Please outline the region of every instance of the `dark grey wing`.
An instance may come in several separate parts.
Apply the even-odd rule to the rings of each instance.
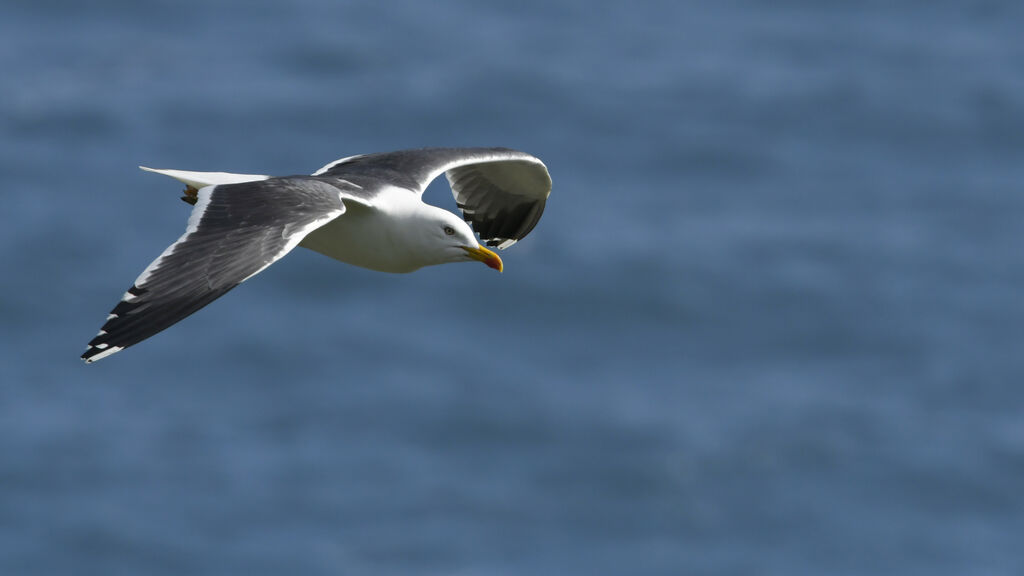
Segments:
[[[551,178],[544,164],[533,155],[505,148],[427,148],[348,157],[329,164],[316,173],[345,179],[353,182],[381,180],[421,193],[431,181],[445,172],[457,203],[464,217],[487,245],[504,249],[527,235],[540,219],[551,189]]]
[[[185,233],[142,272],[111,312],[107,320],[82,357],[87,362],[98,360],[143,340],[167,328],[215,300],[288,253],[310,232],[345,212],[341,189],[317,179],[309,177],[289,177],[234,184],[208,186],[200,190]]]

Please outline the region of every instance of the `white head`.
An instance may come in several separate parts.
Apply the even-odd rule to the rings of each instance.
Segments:
[[[497,254],[479,244],[473,231],[469,225],[455,214],[431,205],[420,203],[417,208],[416,225],[411,238],[419,248],[420,252],[419,256],[429,265],[465,261],[479,261],[499,271],[503,271],[503,263]]]

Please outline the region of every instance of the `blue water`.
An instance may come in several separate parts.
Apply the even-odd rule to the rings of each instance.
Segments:
[[[720,574],[1019,574],[1024,572],[1024,302],[1024,75],[1024,4],[1017,2],[516,2],[264,2],[35,0],[0,5],[0,271],[0,574],[466,574],[479,575]],[[307,173],[343,155],[432,145],[507,145],[539,155],[551,169],[555,189],[536,232],[504,254],[505,274],[465,263],[394,276],[359,270],[301,249],[196,315],[136,347],[88,367],[77,358],[132,279],[183,230],[188,211],[176,182],[136,170],[136,165],[276,174]],[[454,208],[441,182],[427,199]]]

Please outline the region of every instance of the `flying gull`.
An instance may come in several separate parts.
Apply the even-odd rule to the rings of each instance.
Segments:
[[[427,148],[347,157],[328,164],[310,176],[275,176],[140,168],[177,179],[187,185],[182,199],[194,205],[184,234],[143,271],[113,309],[96,337],[90,341],[82,359],[89,364],[145,340],[202,308],[300,246],[350,264],[384,272],[407,273],[428,265],[477,260],[499,271],[504,268],[499,256],[476,241],[475,230],[485,245],[503,250],[529,234],[541,217],[552,183],[545,165],[535,156],[506,148]],[[463,218],[422,201],[423,190],[441,173],[445,173]]]

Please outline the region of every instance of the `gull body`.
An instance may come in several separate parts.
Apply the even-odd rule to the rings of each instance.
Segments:
[[[473,255],[460,247],[477,247],[475,235],[468,224],[450,212],[422,202],[405,190],[397,188],[385,188],[375,199],[374,205],[370,206],[354,201],[346,201],[346,213],[310,233],[298,245],[310,249],[345,263],[382,272],[409,273],[425,266],[473,260]],[[446,235],[445,230],[453,230],[454,234]]]

